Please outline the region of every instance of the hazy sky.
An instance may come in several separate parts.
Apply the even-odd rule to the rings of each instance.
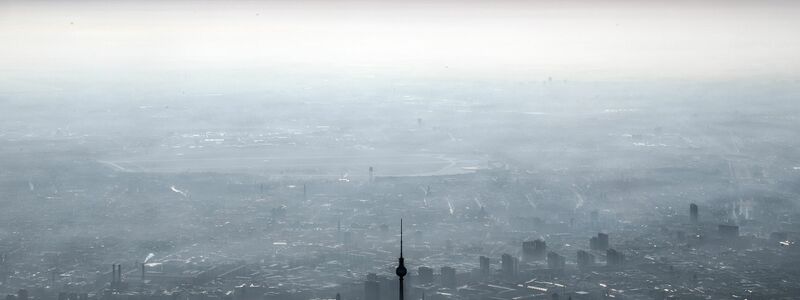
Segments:
[[[65,72],[90,69],[159,69],[268,68],[294,66],[313,68],[375,68],[419,72],[506,76],[525,73],[573,78],[688,78],[793,77],[800,69],[800,1],[727,1],[723,2],[673,1],[459,1],[418,2],[401,4],[386,1],[170,1],[2,1],[0,7],[0,72]]]

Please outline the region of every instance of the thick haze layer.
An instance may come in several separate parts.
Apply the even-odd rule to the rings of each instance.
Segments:
[[[698,3],[691,1],[495,1],[390,3],[362,1],[249,1],[227,2],[185,1],[103,2],[99,1],[39,2],[4,1],[0,6],[0,67],[7,76],[10,70],[57,70],[71,72],[83,70],[123,68],[129,71],[141,69],[254,68],[294,67],[351,69],[357,67],[430,74],[485,76],[535,75],[577,79],[640,78],[725,78],[795,76],[800,68],[800,38],[796,31],[800,26],[800,3],[789,1],[735,1]]]
[[[800,1],[391,1],[0,1],[0,300],[293,300],[326,299],[365,300],[401,299],[395,276],[401,218],[405,225],[406,299],[797,299],[800,294],[800,150]]]

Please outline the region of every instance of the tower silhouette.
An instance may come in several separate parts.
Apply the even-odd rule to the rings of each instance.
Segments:
[[[407,269],[404,265],[403,248],[403,222],[401,218],[400,235],[400,256],[398,260],[399,263],[396,269],[396,274],[399,278],[399,300],[404,300],[404,285],[403,283],[404,277],[407,273]]]
[[[372,166],[370,166],[369,169],[369,175],[368,182],[370,183],[374,182],[374,170]]]

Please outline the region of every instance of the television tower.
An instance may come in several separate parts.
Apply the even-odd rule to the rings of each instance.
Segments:
[[[374,170],[372,166],[370,166],[369,169],[369,177],[368,182],[370,183],[374,182]]]
[[[402,253],[403,245],[402,234],[403,236],[402,227],[402,220],[401,218],[400,239],[400,256],[398,260],[399,264],[396,270],[396,274],[399,278],[399,300],[404,300],[404,286],[403,282],[404,278],[403,277],[407,274],[407,270],[404,264],[404,258]]]

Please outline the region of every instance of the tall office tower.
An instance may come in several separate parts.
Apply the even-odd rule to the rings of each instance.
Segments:
[[[365,282],[365,296],[364,300],[380,300],[380,285],[378,281],[368,280],[366,281]]]
[[[522,245],[522,255],[523,261],[530,261],[534,260],[534,250],[535,246],[533,241],[524,241]]]
[[[442,286],[447,288],[454,289],[455,289],[457,285],[456,276],[456,270],[451,267],[445,266],[440,268],[441,276],[441,282]]]
[[[597,210],[593,210],[590,214],[590,222],[591,228],[595,229],[599,228],[599,215]]]
[[[624,254],[613,249],[609,249],[606,251],[607,261],[606,265],[612,267],[621,267],[624,263]]]
[[[598,236],[598,245],[600,250],[608,249],[610,247],[609,240],[609,235],[604,233],[598,233],[597,238]]]
[[[490,267],[490,260],[488,257],[484,256],[480,256],[479,260],[480,264],[480,271],[481,275],[487,276],[491,274]]]
[[[590,249],[593,250],[605,250],[609,248],[609,238],[608,234],[600,233],[595,237],[590,238]]]
[[[518,266],[518,258],[514,257],[509,254],[503,254],[501,257],[501,271],[503,276],[507,279],[515,279],[517,274]]]
[[[418,283],[424,284],[433,283],[434,279],[434,270],[431,268],[422,266],[418,268]]]
[[[588,252],[583,250],[578,250],[577,253],[577,262],[578,268],[583,269],[589,268],[595,265],[595,256]]]
[[[538,239],[534,241],[534,257],[537,259],[543,259],[546,257],[547,251],[547,247],[546,242],[540,239]]]
[[[404,277],[407,273],[407,269],[404,265],[403,248],[403,223],[401,218],[400,231],[400,256],[398,260],[398,266],[396,269],[396,274],[399,278],[399,300],[404,300],[404,282],[403,284]]]
[[[565,258],[562,256],[554,252],[549,252],[547,255],[547,260],[548,268],[553,269],[563,269],[565,265]]]
[[[690,205],[690,222],[693,224],[697,224],[699,220],[699,212],[698,207],[696,204],[692,203]]]
[[[527,261],[540,260],[545,259],[547,250],[546,242],[540,239],[532,241],[527,241],[523,242],[523,260]]]

